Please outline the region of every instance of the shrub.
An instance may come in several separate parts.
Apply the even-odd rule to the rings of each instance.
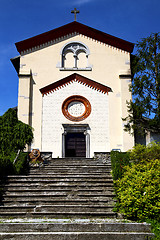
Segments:
[[[28,173],[29,167],[28,157],[28,153],[24,152],[20,152],[20,153],[14,166],[14,170],[15,174],[24,174]]]
[[[142,161],[143,160],[148,161],[154,159],[160,159],[160,144],[154,142],[150,143],[150,144],[146,146],[144,145],[138,144],[135,146],[133,148],[130,152],[130,160],[133,162],[137,162],[137,163]]]
[[[4,115],[0,117],[0,151],[2,155],[10,155],[11,152],[17,152],[18,150],[22,150],[25,148],[26,144],[30,144],[33,138],[32,128],[28,125],[18,120],[17,116],[17,112],[13,109],[9,109]]]
[[[152,239],[156,240],[160,240],[160,222],[155,220],[149,220],[151,219],[147,220],[147,222],[151,224],[151,227],[152,231],[155,235],[156,236]]]
[[[2,116],[0,116],[0,178],[1,178],[6,175],[11,174],[18,174],[26,171],[27,167],[27,160],[26,162],[27,157],[25,153],[20,153],[20,154],[15,165],[13,167],[13,162],[16,156],[17,151],[19,150],[23,151],[24,147],[25,148],[26,144],[30,144],[33,138],[32,128],[29,125],[25,124],[18,120],[16,110],[12,109],[8,109],[8,111]]]
[[[8,174],[12,174],[14,170],[13,169],[13,165],[11,161],[9,156],[4,156],[0,155],[0,177],[1,179]]]
[[[135,220],[139,220],[154,219],[160,220],[160,190],[160,159],[152,160],[147,162],[142,160],[141,163],[133,164],[130,168],[129,166],[125,167],[125,173],[122,179],[115,181],[116,190],[118,202],[117,203],[117,207],[120,212],[124,214],[127,218]]]
[[[1,179],[5,176],[12,174],[24,174],[28,172],[28,153],[22,152],[20,152],[20,153],[15,164],[13,166],[13,162],[16,156],[16,154],[15,153],[11,153],[10,156],[5,156],[0,155],[0,177]]]
[[[112,175],[114,180],[116,180],[120,178],[122,178],[124,171],[124,166],[130,165],[129,161],[130,157],[129,159],[130,153],[128,152],[124,152],[112,151],[111,153],[111,157],[112,171]]]

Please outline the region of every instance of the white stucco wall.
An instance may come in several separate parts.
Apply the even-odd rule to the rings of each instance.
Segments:
[[[88,124],[90,128],[88,132],[90,136],[90,157],[94,157],[94,152],[105,152],[110,151],[109,136],[109,110],[108,105],[109,95],[99,92],[83,85],[77,82],[74,82],[56,91],[43,96],[42,131],[42,151],[49,151],[53,152],[53,157],[62,157],[62,135],[64,131],[62,124]],[[62,105],[65,99],[73,95],[80,95],[88,99],[91,105],[91,113],[85,120],[78,122],[74,122],[69,120],[63,115],[62,110]]]

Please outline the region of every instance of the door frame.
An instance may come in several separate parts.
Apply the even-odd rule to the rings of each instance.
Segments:
[[[86,158],[90,158],[90,134],[88,132],[90,129],[88,124],[62,124],[64,131],[62,134],[62,158],[65,158],[65,135],[68,133],[84,133],[86,142]]]

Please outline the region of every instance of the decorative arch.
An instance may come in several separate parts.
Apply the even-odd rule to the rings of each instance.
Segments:
[[[72,121],[78,122],[83,120],[87,118],[90,115],[91,111],[91,105],[89,101],[85,97],[77,95],[72,95],[74,96],[71,96],[66,99],[65,100],[62,105],[62,111],[64,116],[68,119]]]
[[[71,41],[67,43],[66,43],[62,48],[60,52],[61,56],[63,53],[65,48],[70,46],[71,45],[77,44],[83,47],[84,49],[85,47],[85,51],[87,54],[88,56],[90,54],[90,50],[89,50],[88,46],[80,41]]]
[[[90,51],[87,45],[79,41],[73,41],[68,43],[63,46],[60,53],[61,55],[61,70],[72,70],[70,69],[77,70],[91,70],[91,66],[89,66],[88,57],[90,53]],[[80,61],[78,64],[78,60],[80,60],[81,58],[79,59],[80,53],[81,55],[83,54],[86,56],[82,58],[85,60],[85,64],[83,60],[82,67],[81,67]],[[73,67],[71,62],[73,62],[71,58],[71,53],[74,59],[74,63]],[[67,53],[69,57],[67,58]],[[68,65],[71,64],[71,66]],[[68,63],[67,61],[68,59]]]

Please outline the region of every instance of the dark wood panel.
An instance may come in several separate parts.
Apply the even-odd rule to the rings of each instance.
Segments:
[[[68,133],[65,138],[65,156],[68,157],[86,157],[86,144],[85,135],[82,133]]]

